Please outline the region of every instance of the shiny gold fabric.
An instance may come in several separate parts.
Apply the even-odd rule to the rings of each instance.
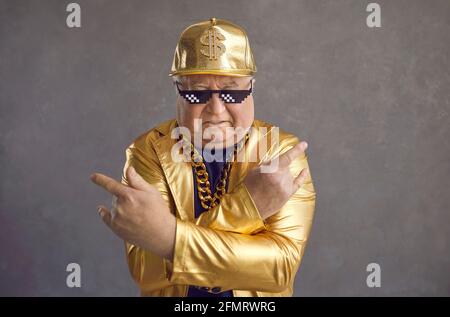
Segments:
[[[246,32],[240,27],[228,21],[222,19],[210,18],[212,19],[191,25],[182,32],[175,50],[171,71],[169,75],[211,74],[233,76],[248,76],[253,75],[257,71],[252,52]]]
[[[189,162],[173,163],[171,156],[171,148],[178,141],[170,137],[170,133],[177,124],[176,120],[169,120],[138,137],[126,150],[126,161],[124,172],[131,165],[148,182],[157,187],[170,207],[171,212],[177,216],[176,240],[173,261],[166,260],[136,246],[126,243],[126,254],[131,274],[139,285],[143,296],[187,296],[188,285],[220,287],[222,291],[233,290],[234,296],[292,296],[294,279],[304,253],[313,220],[316,195],[310,172],[304,184],[276,214],[263,221],[243,182],[248,171],[258,165],[258,162],[239,162],[232,168],[229,181],[229,193],[225,194],[219,205],[201,214],[198,220],[194,218],[193,173]],[[271,159],[287,151],[299,142],[298,138],[281,130],[279,146],[268,146],[263,160]],[[249,158],[265,133],[252,133],[245,149],[245,157]],[[291,163],[290,168],[292,175],[297,176],[302,169],[308,166],[306,154]],[[272,125],[256,119],[252,125],[257,128],[266,127],[269,141]],[[121,182],[128,184],[124,173]]]

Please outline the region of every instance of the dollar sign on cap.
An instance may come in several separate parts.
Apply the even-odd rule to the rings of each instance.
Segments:
[[[225,46],[221,41],[225,40],[224,35],[214,28],[215,23],[216,25],[216,21],[215,17],[210,19],[211,24],[210,28],[204,32],[200,38],[200,42],[208,48],[202,48],[200,51],[203,55],[209,57],[209,60],[216,59],[225,52]]]

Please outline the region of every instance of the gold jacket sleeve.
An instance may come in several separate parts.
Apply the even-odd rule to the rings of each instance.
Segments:
[[[240,184],[230,193],[225,194],[222,199],[221,204],[202,214],[196,221],[198,225],[215,229],[240,233],[249,233],[259,231],[264,229],[264,223],[260,216],[258,211],[253,206],[252,200],[244,185]],[[126,162],[123,169],[121,182],[128,186],[128,181],[126,177],[126,171],[129,166],[133,166],[139,175],[140,175],[150,184],[156,187],[160,192],[168,204],[173,214],[177,215],[176,207],[170,194],[170,191],[164,174],[151,143],[144,134],[126,149]],[[152,285],[152,288],[164,287],[170,284],[166,277],[166,267],[170,267],[170,263],[165,263],[162,268],[155,263],[162,263],[163,259],[146,250],[125,241],[126,254],[130,272],[134,279],[141,287],[149,283],[154,283],[158,281],[159,285]],[[153,263],[155,267],[149,267]]]
[[[126,150],[126,161],[122,176],[122,183],[128,184],[125,171],[131,164],[143,178],[158,189],[168,204],[171,211],[177,218],[175,249],[173,261],[163,259],[148,251],[126,242],[126,252],[129,268],[132,276],[140,286],[141,294],[151,296],[183,296],[187,294],[187,285],[194,285],[212,287],[220,287],[224,290],[233,289],[234,296],[291,296],[293,291],[293,283],[308,240],[314,213],[316,195],[310,171],[306,181],[301,187],[275,215],[263,221],[251,197],[242,181],[250,165],[241,169],[242,174],[235,174],[235,183],[230,192],[224,195],[219,205],[208,211],[201,214],[199,218],[194,218],[192,169],[189,164],[172,164],[166,153],[171,149],[170,132],[175,125],[175,121],[171,120],[137,138]],[[268,160],[283,153],[300,141],[295,136],[282,133],[279,150],[271,147],[268,151]],[[308,167],[307,155],[296,159],[290,166],[291,173],[296,177],[303,168]],[[260,120],[255,120],[255,126],[271,126]]]
[[[308,178],[302,186],[276,214],[266,220],[266,230],[252,235],[221,231],[199,226],[190,222],[177,219],[176,241],[172,272],[168,273],[171,283],[216,287],[220,287],[224,290],[234,289],[273,292],[281,292],[292,285],[303,255],[310,231],[312,223],[315,204],[315,192],[310,172]],[[303,168],[308,167],[307,154],[291,163],[290,168],[292,174],[296,176]],[[284,148],[283,152],[292,147]]]

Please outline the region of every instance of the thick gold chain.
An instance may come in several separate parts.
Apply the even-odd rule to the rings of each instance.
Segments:
[[[249,138],[248,132],[244,137],[243,140],[234,146],[233,156],[232,160],[227,161],[221,173],[221,177],[216,186],[214,194],[211,193],[210,186],[209,175],[206,169],[206,167],[203,161],[203,157],[199,154],[195,147],[190,142],[191,156],[191,165],[193,166],[196,177],[197,188],[198,194],[202,207],[208,210],[219,204],[222,197],[226,192],[226,187],[228,176],[230,173],[232,165],[236,158],[238,153],[244,144],[246,144]]]

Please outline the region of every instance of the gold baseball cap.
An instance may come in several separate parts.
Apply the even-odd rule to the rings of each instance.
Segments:
[[[180,75],[205,74],[209,74],[233,76],[251,76],[257,71],[252,52],[246,32],[240,27],[226,20],[220,19],[212,18],[209,20],[200,22],[187,27],[182,33],[175,50],[171,71],[169,76]]]

